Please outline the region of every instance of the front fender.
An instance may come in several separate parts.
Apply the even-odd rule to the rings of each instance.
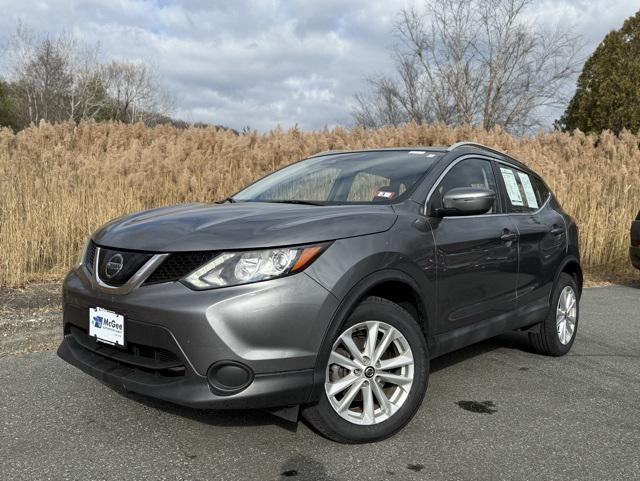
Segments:
[[[356,306],[376,287],[388,282],[399,282],[404,284],[413,291],[416,298],[420,301],[424,317],[424,323],[423,327],[429,348],[433,347],[433,327],[430,322],[435,316],[433,303],[424,294],[416,280],[406,272],[396,269],[382,269],[369,274],[353,285],[349,291],[343,297],[335,313],[324,334],[316,360],[314,372],[314,387],[311,394],[310,402],[315,402],[320,398],[325,380],[325,369],[333,340],[338,334],[340,329]]]

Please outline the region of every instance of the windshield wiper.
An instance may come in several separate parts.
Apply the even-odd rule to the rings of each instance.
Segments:
[[[232,197],[230,196],[218,201],[214,202],[217,204],[223,204],[227,202],[230,203],[234,203],[238,202]]]
[[[263,202],[274,203],[295,204],[303,205],[307,205],[322,206],[327,204],[317,201],[297,200],[293,199],[295,200],[271,200],[265,201]]]

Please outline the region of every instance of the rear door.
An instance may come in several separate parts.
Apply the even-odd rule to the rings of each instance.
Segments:
[[[491,160],[477,157],[467,157],[455,162],[430,195],[427,208],[429,213],[442,206],[442,198],[446,192],[457,187],[489,188],[499,196],[493,208],[489,213],[481,215],[435,217],[431,215],[430,220],[436,248],[438,331],[442,333],[507,313],[515,309],[518,256],[518,237],[511,217],[504,213]]]
[[[509,164],[498,163],[498,177],[506,192],[505,198],[507,210],[515,225],[519,235],[519,272],[517,284],[518,306],[544,307],[548,301],[558,267],[566,255],[567,237],[565,221],[563,217],[554,207],[549,190],[537,176],[519,169]]]

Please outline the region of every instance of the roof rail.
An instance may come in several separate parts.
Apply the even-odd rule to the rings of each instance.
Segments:
[[[310,158],[327,155],[341,153],[346,152],[343,150],[328,150],[326,151],[319,152],[317,153],[312,155]]]
[[[451,145],[447,149],[448,152],[455,150],[457,148],[464,146],[476,147],[485,150],[504,156],[509,157],[508,154],[476,142],[466,141],[461,141]]]

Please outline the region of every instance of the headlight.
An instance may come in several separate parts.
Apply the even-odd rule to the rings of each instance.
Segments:
[[[183,279],[184,284],[192,288],[198,290],[245,284],[280,277],[300,271],[309,265],[329,246],[325,243],[316,245],[237,252],[228,252],[222,253]]]

